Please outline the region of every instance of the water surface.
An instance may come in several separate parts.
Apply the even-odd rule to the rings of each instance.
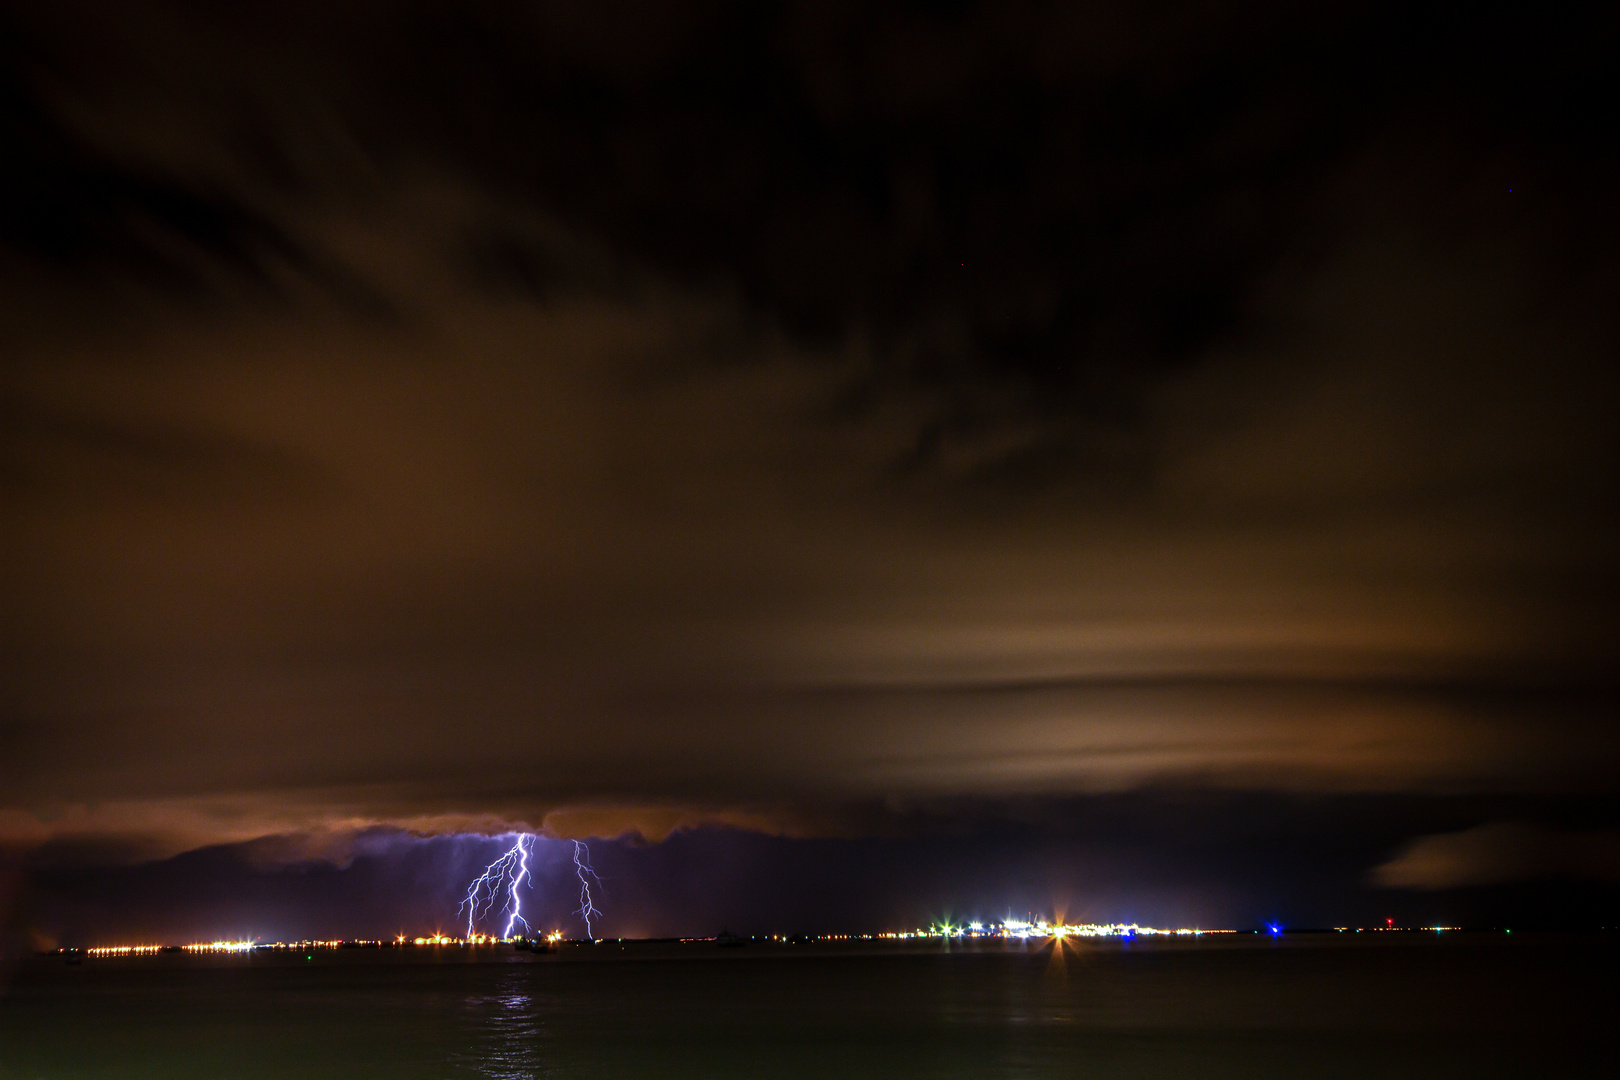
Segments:
[[[722,950],[707,944],[599,944],[538,956],[501,949],[423,949],[92,959],[74,967],[43,957],[23,964],[0,996],[0,1080],[153,1077],[442,1078],[625,1077],[1505,1077],[1609,1075],[1618,951],[1609,939],[1560,935],[1300,936],[1153,943],[1089,942],[1061,947],[894,948],[768,945]]]

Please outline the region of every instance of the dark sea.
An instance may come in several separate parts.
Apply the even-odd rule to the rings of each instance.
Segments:
[[[459,947],[88,959],[76,966],[41,956],[12,969],[0,993],[0,1079],[156,1078],[907,1077],[1369,1077],[1374,1078],[1620,1076],[1615,936],[1369,933],[1029,946],[880,946],[605,943],[568,946],[551,955]]]

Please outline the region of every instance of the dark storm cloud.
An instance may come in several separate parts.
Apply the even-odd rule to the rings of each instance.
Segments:
[[[74,266],[99,262],[109,269],[155,277],[171,288],[193,285],[203,262],[256,275],[259,262],[268,255],[294,256],[297,251],[272,223],[227,192],[209,192],[161,170],[127,162],[95,145],[57,113],[62,103],[49,100],[53,72],[49,60],[31,54],[28,35],[10,18],[6,18],[0,82],[0,136],[7,146],[7,163],[0,175],[0,237],[9,248],[45,265]]]
[[[1454,229],[1547,228],[1553,241],[1603,255],[1615,222],[1592,171],[1613,173],[1600,60],[1614,29],[1577,10],[1543,20],[1487,8],[1466,17],[1420,8],[1262,10],[1233,16],[1210,5],[907,5],[701,6],[673,14],[613,3],[563,15],[561,8],[483,9],[483,17],[435,24],[429,48],[402,34],[410,107],[387,114],[421,139],[441,126],[447,149],[471,170],[521,197],[535,196],[624,250],[680,277],[723,280],[799,335],[829,341],[858,330],[873,339],[873,364],[852,379],[842,403],[857,412],[888,393],[927,400],[913,450],[926,463],[988,430],[1018,434],[983,466],[1018,470],[1077,455],[1095,471],[1137,463],[1142,387],[1255,330],[1259,295],[1283,267],[1310,266],[1360,211],[1386,201]]]
[[[1155,782],[1330,792],[1611,791],[1615,769],[1614,154],[1605,112],[1613,16],[1573,6],[1551,14],[1278,7],[1237,17],[1201,5],[993,7],[356,5],[207,8],[79,5],[10,15],[0,99],[5,351],[0,407],[4,532],[0,843],[119,844],[141,856],[269,836],[321,853],[382,824],[441,833],[521,824],[562,834],[659,836],[714,823],[806,836],[881,828],[858,808],[875,802],[1107,792]]]

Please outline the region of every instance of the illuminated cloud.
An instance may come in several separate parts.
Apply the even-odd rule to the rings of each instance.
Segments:
[[[1492,885],[1558,876],[1620,882],[1620,832],[1569,832],[1510,822],[1482,825],[1465,831],[1428,836],[1415,840],[1388,862],[1373,869],[1372,881],[1381,887],[1430,890]]]

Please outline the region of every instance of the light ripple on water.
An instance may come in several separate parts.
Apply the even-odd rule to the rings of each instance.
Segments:
[[[1356,1078],[1608,1076],[1587,1062],[1607,1060],[1612,999],[1589,989],[1610,984],[1617,957],[1612,939],[1561,939],[1535,944],[1514,939],[1332,947],[1175,947],[1131,952],[1096,945],[1071,956],[783,953],[759,949],[737,956],[694,947],[639,946],[617,962],[594,955],[461,961],[456,954],[330,954],[296,965],[288,958],[166,959],[28,965],[0,1000],[0,1080],[288,1080],[698,1077],[843,1078],[1237,1077]]]
[[[452,1055],[453,1063],[492,1080],[527,1080],[544,1075],[542,1047],[545,1025],[534,995],[514,987],[517,979],[507,978],[505,992],[468,997],[462,1006],[475,1043],[469,1050]]]

